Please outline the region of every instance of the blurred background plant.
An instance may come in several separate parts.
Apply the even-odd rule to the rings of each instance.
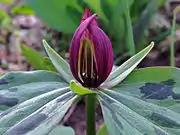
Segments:
[[[94,12],[99,14],[99,22],[103,30],[105,30],[112,42],[114,51],[116,57],[121,54],[126,56],[130,56],[134,54],[141,49],[144,48],[147,43],[147,38],[149,35],[145,35],[145,31],[148,27],[153,16],[157,11],[159,7],[161,7],[165,4],[166,0],[159,0],[161,1],[153,0],[146,0],[142,1],[136,0],[126,0],[128,1],[120,0],[81,0],[77,1],[75,0],[67,1],[63,1],[59,2],[58,0],[52,0],[45,3],[43,0],[27,0],[27,2],[30,6],[43,21],[51,27],[62,32],[62,39],[69,35],[71,37],[73,33],[77,27],[82,14],[85,7],[88,7],[94,11]],[[68,46],[70,41],[65,44]],[[134,34],[134,39],[133,37]]]
[[[87,7],[91,9],[93,13],[99,14],[98,20],[100,26],[110,38],[114,49],[114,64],[119,65],[131,56],[142,49],[152,41],[155,41],[155,46],[144,61],[138,67],[172,65],[180,67],[180,34],[179,30],[180,14],[177,12],[173,14],[173,10],[180,4],[180,0],[60,0],[4,0],[0,0],[0,73],[5,73],[9,71],[25,70],[40,69],[56,71],[52,64],[46,56],[41,44],[42,38],[46,39],[61,56],[68,60],[68,51],[72,36],[78,26],[85,7]],[[84,119],[84,115],[76,117],[76,113],[83,111],[80,109],[75,112],[73,116],[67,115],[71,119],[63,123],[69,125],[73,125],[73,128],[80,129],[75,132],[80,135],[85,124],[81,122],[78,126],[76,122],[80,119]],[[103,121],[101,117],[97,121],[98,125],[102,125]],[[77,106],[81,108],[82,104]]]
[[[50,0],[46,2],[42,0],[28,0],[24,1],[16,0],[1,0],[2,5],[5,7],[5,11],[0,9],[1,36],[1,42],[5,44],[8,39],[3,38],[3,35],[15,35],[15,37],[23,37],[17,35],[28,35],[30,39],[35,35],[39,36],[46,39],[47,41],[51,42],[56,51],[57,51],[66,59],[68,55],[68,50],[73,32],[74,32],[78,25],[82,14],[85,7],[89,7],[94,13],[98,13],[99,15],[98,21],[102,29],[107,33],[110,38],[112,42],[115,56],[115,64],[121,64],[125,60],[143,48],[152,40],[159,42],[169,36],[171,32],[171,21],[170,23],[165,13],[171,14],[170,8],[175,8],[173,7],[169,7],[171,1],[163,0],[145,0],[141,1],[137,0],[74,0],[66,1]],[[37,21],[36,14],[43,22],[43,24],[38,24],[41,23]],[[25,41],[25,45],[30,43]],[[19,39],[20,44],[22,43],[21,39]],[[36,49],[40,47],[35,48]]]

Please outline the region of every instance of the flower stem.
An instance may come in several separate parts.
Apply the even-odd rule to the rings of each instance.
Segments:
[[[96,127],[95,116],[96,100],[96,94],[88,94],[90,95],[86,95],[86,135],[96,135]]]

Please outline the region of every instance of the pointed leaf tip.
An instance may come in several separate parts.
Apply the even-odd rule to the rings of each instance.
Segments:
[[[113,71],[111,73],[108,78],[101,86],[103,88],[110,88],[115,86],[123,81],[136,67],[145,57],[151,50],[153,48],[154,44],[154,42],[152,41],[149,46],[148,46],[144,49],[135,55],[133,56],[125,62],[120,66]]]
[[[155,41],[151,41],[150,45],[148,46],[151,46],[153,48],[155,43],[153,42]]]

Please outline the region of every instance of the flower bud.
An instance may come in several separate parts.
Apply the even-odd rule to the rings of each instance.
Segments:
[[[96,88],[107,79],[112,69],[113,63],[113,52],[111,43],[107,35],[99,28],[95,18],[98,14],[93,14],[92,16],[89,9],[85,9],[85,11],[79,26],[74,34],[74,35],[71,42],[70,51],[70,65],[71,71],[76,80],[82,84],[82,86],[90,88]]]

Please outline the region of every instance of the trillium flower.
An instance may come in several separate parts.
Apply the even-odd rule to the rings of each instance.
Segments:
[[[138,69],[128,76],[143,59],[153,47],[153,42],[143,50],[132,57],[120,66],[115,68],[111,72],[113,60],[113,55],[110,41],[104,32],[98,26],[95,20],[96,14],[91,15],[89,9],[86,9],[80,24],[73,37],[70,50],[70,65],[49,46],[45,40],[42,41],[49,57],[40,61],[44,70],[27,72],[12,72],[0,77],[0,105],[1,109],[0,118],[0,134],[13,135],[46,135],[54,135],[54,133],[64,134],[64,127],[58,125],[62,121],[70,106],[78,101],[80,97],[86,97],[86,135],[96,135],[95,113],[97,100],[101,107],[105,125],[100,129],[107,129],[109,135],[122,135],[126,134],[145,135],[179,135],[180,121],[180,115],[177,110],[178,104],[174,104],[166,107],[165,105],[170,103],[179,103],[179,94],[177,90],[180,84],[178,76],[180,73],[179,69],[172,67],[157,67]],[[41,55],[39,56],[37,52],[25,48],[25,52],[36,55],[38,59],[42,59]],[[65,133],[74,134],[72,129],[68,128]],[[80,82],[82,86],[74,81],[74,78]],[[48,71],[54,69],[59,73]]]
[[[108,89],[113,87],[117,85],[123,81],[136,67],[145,57],[154,46],[154,42],[153,42],[143,50],[132,57],[120,66],[118,67],[114,66],[112,71],[113,63],[113,51],[111,42],[107,35],[99,28],[98,24],[95,19],[99,15],[95,14],[91,15],[90,9],[86,8],[83,15],[79,26],[75,32],[72,39],[70,47],[70,51],[69,64],[49,46],[45,40],[42,41],[52,63],[56,69],[65,81],[65,82],[70,83],[71,90],[76,93],[80,95],[85,95],[96,91],[90,91],[97,88],[102,90],[103,89]],[[81,85],[77,84],[74,80],[75,78]],[[78,90],[81,89],[81,92]]]
[[[96,88],[106,80],[110,73],[112,69],[113,65],[113,51],[111,43],[108,37],[98,26],[98,24],[95,19],[98,15],[96,14],[91,15],[90,9],[86,9],[82,18],[79,26],[74,34],[74,35],[71,42],[70,53],[70,68],[73,75],[75,79],[85,87],[92,88]]]
[[[98,15],[96,14],[91,15],[90,10],[86,9],[82,18],[79,26],[75,32],[71,42],[70,51],[70,59],[69,64],[50,47],[43,39],[43,43],[46,50],[52,63],[61,77],[66,83],[65,87],[69,90],[65,96],[74,101],[77,97],[85,96],[86,100],[86,127],[87,125],[86,132],[87,135],[95,135],[95,112],[96,100],[98,100],[101,106],[104,118],[107,125],[108,131],[110,135],[123,134],[127,131],[122,131],[128,129],[129,133],[129,124],[127,128],[122,129],[122,125],[127,125],[126,121],[136,123],[140,121],[144,127],[144,119],[141,119],[138,114],[137,119],[133,119],[137,114],[136,110],[134,111],[131,110],[132,104],[131,105],[132,98],[127,95],[123,92],[121,94],[121,89],[125,90],[129,90],[129,88],[123,88],[129,83],[125,83],[124,87],[122,81],[130,74],[149,52],[153,48],[154,44],[153,42],[143,50],[132,57],[120,66],[112,69],[113,65],[113,52],[111,43],[109,39],[105,33],[99,28],[98,24],[95,19]],[[148,130],[143,130],[142,134],[149,134],[149,131],[151,130],[150,134],[155,132],[153,127],[152,129]],[[135,102],[135,106],[142,107],[142,102],[136,99]],[[131,79],[134,80],[139,79],[139,74],[137,75],[132,75]],[[133,131],[137,131],[141,130],[138,125]],[[112,125],[116,125],[119,127],[111,129]],[[138,89],[135,88],[130,84],[130,89]],[[118,85],[122,82],[122,87]],[[124,121],[121,121],[123,113],[123,117]],[[73,80],[76,79],[79,83]],[[115,90],[118,86],[118,91]],[[70,85],[66,86],[68,82]]]

